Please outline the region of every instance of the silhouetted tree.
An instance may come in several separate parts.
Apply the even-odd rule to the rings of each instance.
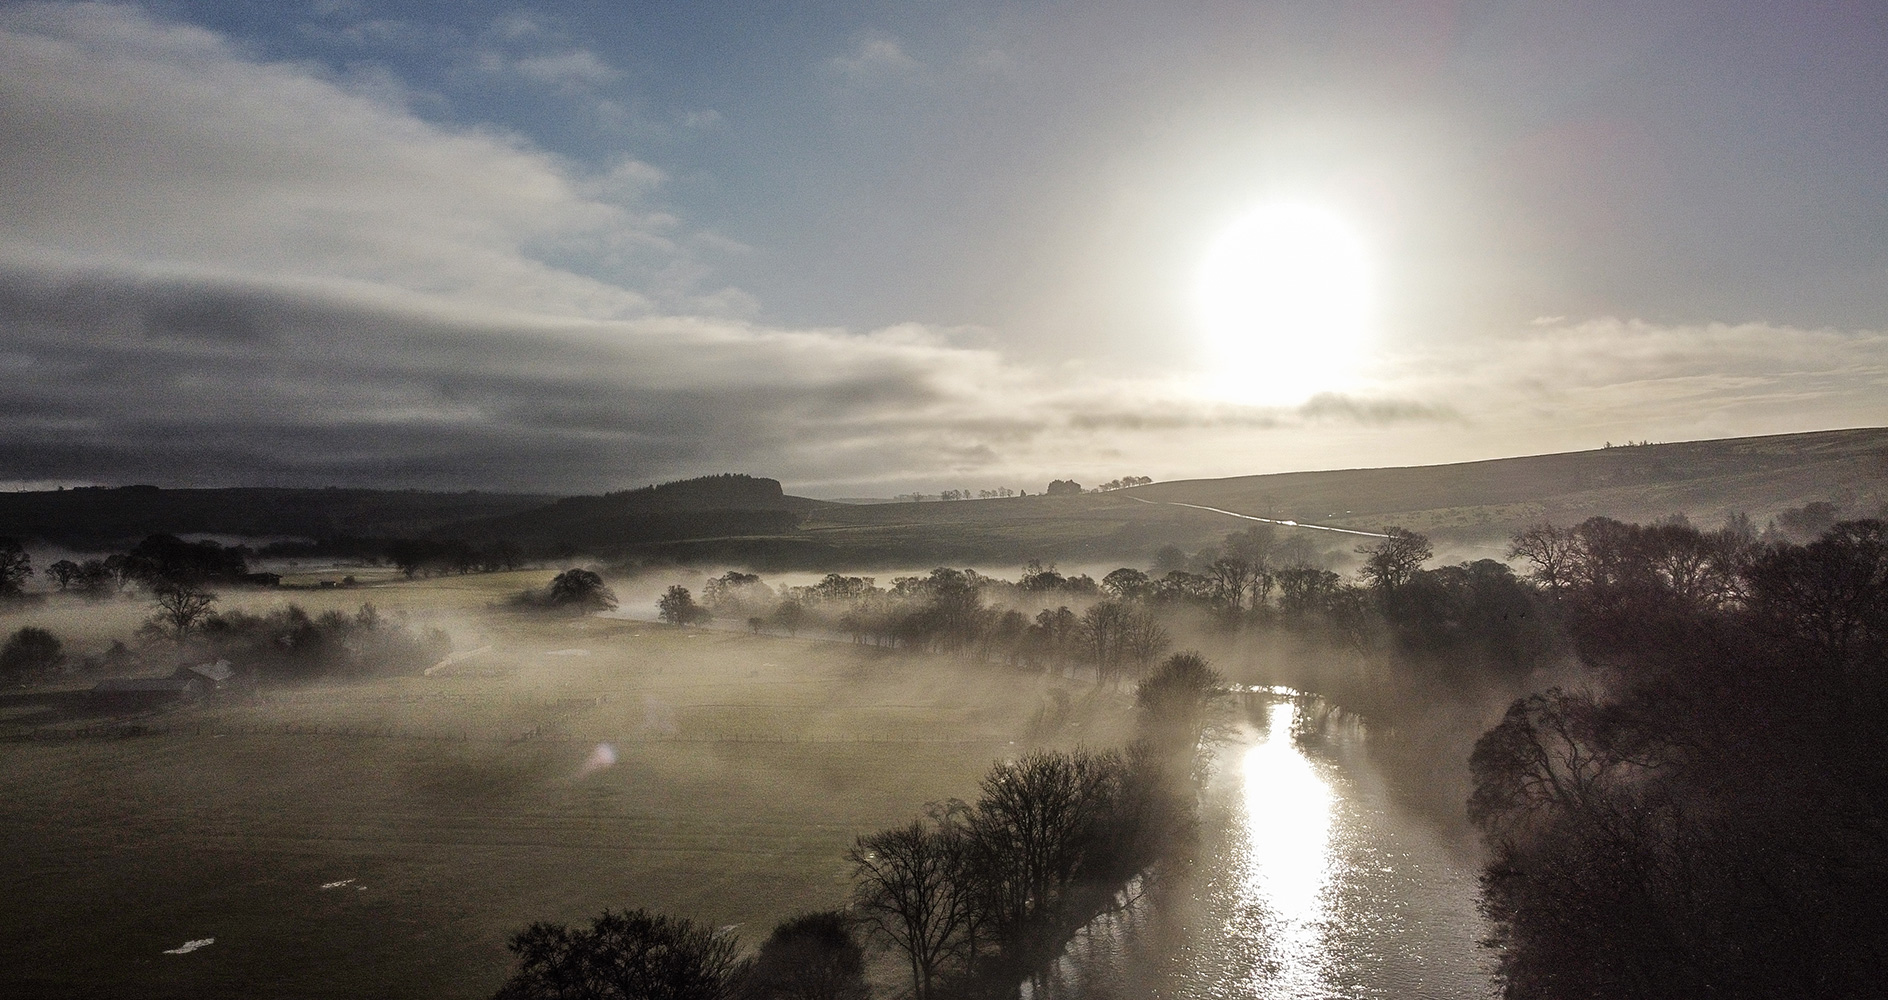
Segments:
[[[154,613],[147,621],[145,627],[158,635],[180,643],[185,641],[205,624],[211,613],[211,605],[218,600],[216,595],[187,582],[166,582],[156,586],[154,598]]]
[[[1158,739],[1190,745],[1197,742],[1200,736],[1204,710],[1210,701],[1224,690],[1224,678],[1197,652],[1186,651],[1169,656],[1156,672],[1136,687],[1136,704],[1143,714],[1143,720]]]
[[[1534,566],[1530,578],[1556,596],[1569,584],[1578,555],[1577,540],[1573,534],[1544,523],[1527,527],[1514,535],[1507,555],[1508,559],[1524,558]]]
[[[103,596],[111,592],[115,587],[115,578],[105,560],[91,559],[80,564],[72,582],[74,589],[83,594],[95,597]]]
[[[0,597],[17,596],[22,592],[25,578],[33,573],[30,556],[18,540],[10,537],[0,537]]]
[[[1432,552],[1428,539],[1421,534],[1399,527],[1384,528],[1385,538],[1373,544],[1359,547],[1356,551],[1366,559],[1359,572],[1370,586],[1380,591],[1390,591],[1407,583],[1431,556]]]
[[[1129,601],[1142,599],[1146,595],[1151,585],[1148,575],[1137,569],[1124,567],[1113,570],[1104,577],[1101,583],[1102,588],[1111,596],[1118,600]]]
[[[909,825],[860,837],[846,856],[853,866],[856,907],[878,936],[906,957],[912,980],[913,996],[919,1000],[930,999],[968,917],[970,900],[955,880],[960,850],[951,842],[949,834],[933,825],[914,820]]]
[[[1875,992],[1888,937],[1888,742],[1878,721],[1888,709],[1888,526],[1870,521],[1842,523],[1806,547],[1781,542],[1753,555],[1734,531],[1705,534],[1684,524],[1634,525],[1593,518],[1575,529],[1576,560],[1565,589],[1569,639],[1603,686],[1587,694],[1553,691],[1519,700],[1475,746],[1470,814],[1490,843],[1482,899],[1502,948],[1501,974],[1511,998],[1852,997]]]
[[[739,982],[736,993],[743,1000],[866,1000],[870,991],[864,976],[864,950],[854,936],[851,918],[843,911],[825,911],[794,916],[776,926]]]
[[[508,946],[517,957],[516,970],[496,995],[496,1000],[725,1000],[743,969],[735,939],[689,921],[637,910],[619,912],[606,910],[586,928],[574,929],[559,923],[538,922],[513,935]]]
[[[35,675],[51,671],[62,664],[65,658],[60,640],[51,632],[42,628],[29,626],[20,628],[10,635],[0,650],[0,678],[10,683],[19,683]]]
[[[47,567],[47,574],[55,583],[60,591],[65,591],[79,573],[80,565],[68,559],[60,559]]]
[[[546,593],[546,601],[550,606],[572,609],[595,610],[608,610],[617,607],[617,601],[613,592],[595,571],[573,567],[560,573],[551,582]]]

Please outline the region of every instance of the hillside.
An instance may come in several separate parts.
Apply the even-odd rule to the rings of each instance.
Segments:
[[[0,495],[0,533],[73,545],[119,543],[155,532],[318,538],[425,538],[515,542],[537,556],[587,553],[613,558],[743,563],[773,569],[891,568],[941,564],[1008,566],[1031,560],[1144,561],[1165,544],[1195,551],[1250,523],[1182,503],[1263,517],[1368,530],[1395,523],[1425,532],[1444,545],[1496,545],[1521,526],[1544,520],[1568,525],[1597,514],[1644,522],[1680,513],[1709,526],[1740,510],[1762,523],[1785,510],[1823,501],[1836,503],[1848,517],[1876,513],[1888,499],[1888,427],[1628,447],[1447,465],[1296,473],[1169,482],[1104,493],[941,502],[845,504],[788,496],[776,480],[740,475],[710,476],[598,496],[557,498],[506,494],[274,489],[160,490],[149,486]],[[1321,546],[1350,548],[1354,540],[1319,532],[1311,538]]]
[[[345,489],[232,488],[220,489],[161,489],[152,485],[110,488],[90,487],[52,491],[0,493],[0,534],[88,549],[126,544],[154,533],[226,535],[253,538],[401,537],[418,535],[455,522],[499,516],[544,506],[551,496],[473,492],[455,493]]]
[[[1640,522],[1682,512],[1700,524],[1716,524],[1731,512],[1746,512],[1760,524],[1784,510],[1819,501],[1834,501],[1854,515],[1875,512],[1888,498],[1888,427],[1759,437],[1629,446],[1590,451],[1435,466],[1302,473],[1160,483],[1130,491],[1145,500],[1195,503],[1248,513],[1359,528],[1395,523],[1449,538],[1503,537],[1524,524],[1541,521],[1574,523],[1596,514]]]
[[[1191,504],[1256,516],[1366,530],[1394,524],[1426,532],[1440,543],[1475,546],[1502,542],[1519,527],[1544,520],[1568,525],[1598,514],[1642,522],[1683,513],[1700,524],[1715,525],[1731,512],[1746,512],[1761,525],[1786,509],[1821,501],[1836,502],[1849,517],[1876,513],[1888,499],[1888,427],[1627,447],[1446,465],[1295,473],[1170,482],[1081,496],[832,506],[807,515],[793,541],[801,552],[838,562],[843,551],[872,564],[911,565],[932,558],[948,561],[1048,559],[1144,559],[1160,546],[1203,547],[1250,522],[1174,504]],[[1320,545],[1350,547],[1342,537],[1319,533],[1312,538]]]
[[[595,496],[568,497],[530,510],[442,526],[430,532],[435,536],[461,538],[477,541],[506,539],[536,550],[567,549],[608,553],[644,544],[682,539],[777,535],[794,531],[802,513],[828,506],[823,502],[785,495],[779,481],[736,474],[722,474]]]

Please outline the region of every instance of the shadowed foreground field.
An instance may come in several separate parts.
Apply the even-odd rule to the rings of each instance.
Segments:
[[[679,630],[630,621],[534,619],[482,609],[480,590],[447,579],[317,596],[318,604],[371,597],[383,607],[436,608],[463,650],[493,647],[428,675],[274,691],[258,702],[185,708],[143,718],[144,736],[56,736],[59,727],[0,725],[0,814],[7,831],[7,905],[0,909],[0,961],[15,995],[180,997],[255,996],[480,996],[494,990],[508,971],[507,934],[534,919],[582,920],[607,907],[642,906],[736,928],[750,947],[787,914],[842,903],[848,888],[842,853],[856,834],[909,819],[927,800],[970,795],[988,764],[1021,746],[1053,680],[834,643]],[[1053,743],[1117,741],[1127,696],[1106,694],[1088,704],[1090,724],[1046,736]],[[185,955],[163,952],[206,937],[215,942]]]

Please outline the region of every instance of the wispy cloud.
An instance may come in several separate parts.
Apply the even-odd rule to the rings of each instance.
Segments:
[[[862,82],[879,78],[906,76],[920,69],[922,64],[906,52],[901,42],[893,36],[880,34],[869,34],[860,37],[849,52],[826,59],[824,65],[827,70],[853,82]]]
[[[531,56],[518,59],[511,64],[512,68],[521,75],[538,83],[572,89],[584,89],[610,83],[620,78],[622,72],[610,66],[594,53],[586,49],[577,49],[559,54]]]

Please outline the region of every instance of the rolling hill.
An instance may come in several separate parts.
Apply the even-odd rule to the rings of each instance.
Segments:
[[[1817,502],[1834,503],[1845,516],[1874,515],[1888,502],[1888,427],[1639,446],[1445,465],[1310,472],[1167,482],[1102,493],[919,503],[842,504],[791,496],[775,480],[741,475],[711,476],[599,496],[568,497],[404,491],[243,489],[166,491],[150,487],[0,494],[0,534],[72,545],[120,543],[156,532],[264,537],[509,540],[538,555],[591,554],[606,558],[742,563],[775,570],[1018,564],[1033,558],[1071,562],[1144,561],[1165,544],[1196,550],[1251,522],[1202,508],[1369,531],[1394,524],[1429,533],[1440,545],[1473,548],[1496,545],[1521,526],[1540,521],[1570,524],[1598,514],[1642,522],[1681,513],[1710,526],[1734,512],[1746,512],[1760,524],[1786,510]],[[1316,542],[1348,548],[1356,539],[1319,533]]]

